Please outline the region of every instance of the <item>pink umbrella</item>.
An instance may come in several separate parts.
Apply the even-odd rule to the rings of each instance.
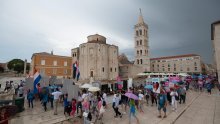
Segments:
[[[128,92],[124,94],[126,95],[124,96],[128,96],[126,97],[136,100],[138,100],[138,96],[135,95],[135,94]]]

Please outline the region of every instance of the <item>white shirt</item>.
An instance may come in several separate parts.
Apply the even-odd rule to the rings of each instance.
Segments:
[[[172,101],[176,100],[175,97],[176,96],[178,96],[178,93],[176,91],[172,91],[170,94],[171,98],[172,96]]]
[[[24,87],[19,87],[19,94],[23,94],[24,89],[22,88]]]
[[[144,96],[144,95],[140,93],[138,96],[139,98],[139,100],[143,100]]]
[[[103,93],[103,97],[102,95],[104,101],[108,100],[107,99],[107,97],[106,93]]]
[[[88,96],[89,95],[84,93],[82,96],[82,99],[86,99],[84,98]]]
[[[59,98],[61,94],[62,96],[62,92],[58,91],[54,92],[51,94],[54,96],[54,100],[60,99]]]

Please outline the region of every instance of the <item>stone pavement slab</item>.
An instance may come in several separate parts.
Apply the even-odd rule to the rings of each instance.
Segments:
[[[220,118],[219,120],[220,114],[220,95],[217,95],[217,90],[214,90],[214,94],[210,95],[209,95],[205,92],[201,93],[201,94],[192,104],[189,108],[187,108],[185,112],[176,120],[175,124],[185,124],[183,123],[192,124],[219,124],[220,122]]]

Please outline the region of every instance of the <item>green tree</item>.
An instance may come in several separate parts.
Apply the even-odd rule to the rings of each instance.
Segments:
[[[0,73],[3,73],[4,72],[4,68],[0,66]]]
[[[17,72],[18,73],[19,73],[23,72],[24,68],[24,61],[20,59],[14,59],[10,61],[9,60],[7,67],[8,65],[8,69],[11,70],[13,70]]]

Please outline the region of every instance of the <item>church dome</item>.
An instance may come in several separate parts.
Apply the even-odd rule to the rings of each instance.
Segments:
[[[95,35],[90,35],[86,38],[88,39],[88,43],[97,43],[106,44],[106,38],[104,36],[97,34],[93,34]]]

